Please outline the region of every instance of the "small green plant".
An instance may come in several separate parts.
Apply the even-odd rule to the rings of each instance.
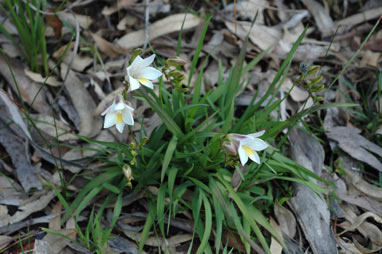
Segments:
[[[17,47],[20,52],[27,62],[32,71],[48,74],[49,71],[48,66],[48,57],[45,36],[46,27],[44,21],[44,16],[39,12],[45,10],[45,1],[41,0],[33,0],[25,2],[21,0],[4,0],[2,4],[0,4],[0,8],[7,16],[18,32],[18,37],[14,36],[5,29],[3,25],[0,25],[0,32],[7,36]]]
[[[80,242],[74,241],[79,245],[83,246],[97,254],[105,253],[105,251],[108,247],[108,242],[111,238],[110,235],[122,211],[122,193],[123,187],[121,186],[118,188],[105,183],[100,187],[109,189],[111,192],[107,197],[105,201],[96,213],[94,206],[89,216],[87,225],[84,231],[83,231],[78,223],[78,218],[79,212],[77,212],[75,218],[74,216],[76,230]],[[104,210],[114,200],[115,200],[111,224],[107,227],[102,227],[101,223]],[[73,214],[71,208],[59,190],[53,185],[49,184],[55,191],[59,199],[65,208],[69,215]],[[99,192],[99,188],[94,188],[93,194],[87,195],[84,200],[84,205],[88,202]],[[73,240],[56,231],[45,228],[43,230],[49,233],[61,236],[70,240]],[[122,181],[125,186],[127,181]],[[79,206],[81,211],[84,207]],[[65,217],[66,220],[69,217]]]
[[[195,82],[191,84],[192,77],[195,73],[210,17],[208,18],[191,65],[190,76],[187,87],[181,86],[185,76],[182,71],[183,60],[178,57],[167,59],[161,71],[149,66],[153,62],[155,55],[145,58],[140,57],[141,49],[133,52],[126,78],[126,88],[105,111],[105,128],[115,126],[122,134],[126,123],[134,140],[129,144],[96,141],[82,136],[85,141],[98,145],[99,159],[107,165],[100,174],[89,182],[78,194],[70,205],[64,200],[67,212],[62,221],[66,221],[71,216],[78,216],[93,198],[104,189],[110,191],[107,200],[112,200],[130,190],[146,192],[148,210],[147,218],[139,242],[139,251],[143,252],[143,247],[151,229],[158,230],[164,238],[170,234],[170,222],[165,228],[165,221],[169,221],[182,212],[187,211],[192,214],[195,234],[200,240],[196,253],[227,252],[226,240],[223,236],[223,231],[236,231],[244,245],[247,253],[263,249],[266,253],[270,253],[268,237],[263,234],[264,230],[284,245],[282,239],[267,220],[266,214],[271,210],[274,203],[289,198],[289,186],[285,182],[297,182],[307,185],[317,192],[326,194],[326,190],[315,184],[310,178],[323,180],[280,153],[278,148],[284,144],[287,135],[278,138],[284,128],[293,128],[302,117],[313,112],[338,104],[323,105],[317,104],[300,112],[287,120],[283,121],[271,117],[271,112],[278,109],[285,98],[275,99],[283,80],[287,74],[294,54],[304,36],[306,31],[302,33],[281,66],[275,78],[263,97],[257,98],[257,93],[242,114],[236,114],[235,97],[247,82],[241,78],[258,63],[266,52],[244,65],[246,47],[245,43],[235,65],[231,70],[227,79],[223,79],[222,69],[220,64],[218,88],[202,93],[202,78],[208,57],[203,61]],[[132,91],[139,100],[147,102],[163,121],[148,137],[143,127],[136,139],[129,126],[134,124],[133,109],[126,100],[126,94]],[[153,91],[153,80],[159,77],[163,74],[170,83],[170,87],[166,87],[163,79],[160,79],[158,94]],[[273,187],[276,181],[283,183],[278,185],[285,189],[286,195]],[[308,83],[313,96],[317,84]],[[234,174],[240,176],[240,184],[234,183]],[[213,228],[215,233],[214,241],[210,238]],[[268,98],[269,102],[264,109],[262,105]],[[156,187],[154,193],[148,186]],[[247,163],[249,158],[256,163]],[[120,213],[115,211],[116,219]]]

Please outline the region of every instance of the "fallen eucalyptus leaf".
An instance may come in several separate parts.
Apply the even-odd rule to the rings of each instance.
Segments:
[[[360,135],[360,131],[354,128],[344,127],[335,127],[328,130],[327,137],[338,142],[338,146],[344,151],[354,158],[365,163],[382,172],[382,163],[372,154],[370,152],[374,153],[381,157],[382,157],[382,148],[373,143]]]
[[[249,39],[262,50],[266,50],[270,47],[278,44],[282,37],[282,32],[279,30],[274,28],[259,24],[254,23],[251,29],[251,22],[243,21],[235,22],[237,23],[226,21],[225,24],[230,31],[238,36],[243,40],[244,40],[249,33]]]
[[[47,241],[39,240],[36,239],[34,243],[33,253],[36,254],[49,254],[58,253],[53,251],[50,245]]]
[[[326,201],[308,187],[302,184],[296,184],[296,195],[291,199],[291,203],[304,234],[311,247],[314,254],[323,253],[337,253],[337,249],[335,239],[330,224],[330,214]],[[314,138],[302,130],[296,128],[291,131],[289,136],[292,147],[292,158],[296,160],[296,162],[320,176],[322,169],[325,155],[321,144]]]
[[[9,243],[13,241],[13,237],[8,236],[0,235],[0,251],[6,247]]]
[[[56,77],[52,76],[50,76],[46,78],[42,77],[43,76],[39,73],[36,73],[29,70],[30,69],[25,68],[24,71],[25,75],[34,81],[41,84],[46,84],[54,87],[58,87],[62,85],[62,82],[57,80]]]
[[[183,25],[183,30],[185,30],[198,26],[203,19],[191,14],[179,13],[178,14],[174,14],[158,21],[150,25],[148,29],[149,40],[152,40],[161,36],[171,33],[179,31],[182,29],[182,23]],[[145,29],[128,33],[117,41],[117,44],[123,48],[128,49],[139,47],[145,43]]]
[[[97,34],[95,33],[91,33],[92,37],[96,43],[98,45],[97,46],[101,52],[112,58],[114,58],[118,57],[122,55],[126,55],[127,53],[127,51],[119,46],[117,45],[115,45],[109,42]]]
[[[379,227],[369,222],[365,221],[366,218],[373,213],[368,212],[366,217],[365,219],[362,215],[358,216],[351,210],[349,206],[342,205],[341,207],[343,210],[345,214],[346,221],[337,225],[343,227],[347,232],[348,230],[347,229],[353,230],[357,229],[363,236],[378,246],[382,246],[382,233]],[[381,222],[381,218],[377,216],[379,222]],[[375,216],[374,213],[373,216]]]
[[[21,186],[18,184],[12,179],[8,177],[0,175],[0,204],[19,206],[23,201],[27,199],[27,195],[23,192]]]
[[[42,189],[42,185],[41,181],[37,178],[36,173],[36,169],[31,163],[30,156],[24,139],[19,138],[13,133],[8,129],[4,123],[0,122],[0,142],[6,150],[12,161],[13,166],[15,167],[17,178],[20,182],[26,192],[33,188],[40,190]]]
[[[72,102],[77,112],[80,119],[79,135],[83,136],[92,137],[98,134],[102,127],[102,119],[100,115],[94,116],[93,113],[96,107],[95,103],[93,99],[80,80],[73,71],[69,70],[67,78],[64,85],[68,92]],[[63,79],[66,74],[68,66],[64,64],[61,64],[61,73]]]
[[[45,99],[46,88],[41,88],[42,85],[35,82],[25,75],[24,71],[24,67],[23,63],[15,59],[8,59],[9,67],[6,60],[0,54],[0,73],[7,81],[12,87],[15,92],[19,90],[22,98],[25,102],[38,112],[46,114],[51,114],[50,107]],[[12,75],[9,68],[11,68],[15,78],[16,84],[15,83]]]
[[[323,6],[318,2],[314,0],[303,0],[303,2],[314,17],[315,23],[323,35],[325,37],[331,35],[332,31],[333,31],[334,25],[333,21],[329,14]]]
[[[363,181],[362,177],[345,168],[341,168],[346,172],[345,179],[345,181],[350,184],[364,195],[365,195],[373,199],[380,201],[382,201],[382,189],[379,187],[370,184],[364,180]]]
[[[274,212],[280,227],[281,231],[285,234],[290,238],[293,239],[296,233],[296,231],[297,225],[296,220],[292,212],[286,208],[282,206],[277,202],[275,202],[274,207]]]

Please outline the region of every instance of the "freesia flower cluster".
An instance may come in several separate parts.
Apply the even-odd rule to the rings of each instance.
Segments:
[[[131,64],[126,70],[127,74],[125,78],[129,83],[131,91],[139,89],[141,85],[145,86],[153,90],[153,81],[162,76],[162,73],[158,70],[150,66],[153,62],[155,58],[154,54],[144,59],[138,55]],[[115,125],[118,131],[121,133],[123,132],[125,124],[132,126],[134,123],[133,113],[134,109],[126,103],[122,95],[117,95],[113,102],[113,104],[104,111],[101,115],[105,115],[104,128],[108,128]]]

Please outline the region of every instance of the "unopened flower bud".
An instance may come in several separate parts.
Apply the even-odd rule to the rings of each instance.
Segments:
[[[310,87],[313,87],[320,83],[323,79],[323,77],[321,76],[314,78],[309,84]]]
[[[130,187],[132,186],[131,181],[135,178],[132,175],[132,171],[130,166],[126,164],[122,167],[122,169],[123,173],[127,179],[128,181],[127,185]]]
[[[183,79],[184,77],[184,75],[181,71],[177,70],[172,70],[167,74],[171,77],[172,77],[177,80],[179,79]]]
[[[237,156],[237,147],[233,142],[229,142],[227,141],[223,143],[222,146],[225,152],[226,152],[232,155],[233,156]]]
[[[186,64],[187,62],[178,56],[174,57],[172,57],[167,59],[166,61],[166,65],[169,66],[182,66]]]
[[[320,68],[320,66],[318,65],[314,65],[310,67],[309,68],[306,74],[307,76],[314,75]]]

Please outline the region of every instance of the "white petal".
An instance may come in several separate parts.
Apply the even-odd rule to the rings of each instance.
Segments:
[[[123,131],[125,123],[123,121],[122,123],[116,124],[116,126],[117,130],[121,133],[123,133]]]
[[[261,131],[247,135],[254,138],[256,138],[262,136],[265,132],[265,130],[263,130]]]
[[[133,108],[127,104],[125,102],[125,108],[126,108],[132,112],[134,111],[134,108]]]
[[[138,89],[140,86],[139,82],[135,79],[130,76],[129,75],[129,80],[131,91]]]
[[[240,144],[238,151],[239,156],[242,166],[243,166],[247,163],[248,159],[248,156],[242,146]]]
[[[146,67],[139,73],[139,77],[145,78],[150,80],[154,80],[162,76],[162,73],[158,70],[152,67]]]
[[[268,146],[268,144],[262,140],[258,138],[254,138],[254,140],[250,143],[247,145],[250,147],[254,150],[256,151],[260,151],[265,150]]]
[[[130,71],[135,71],[145,67],[147,65],[143,64],[145,63],[144,59],[142,59],[139,55],[137,56],[136,57],[132,63],[128,68],[131,67]]]
[[[122,111],[123,117],[123,119],[124,123],[132,126],[134,125],[134,120],[132,114],[130,110],[126,108],[126,109]]]
[[[105,117],[104,126],[104,128],[108,128],[116,124],[116,112],[112,111],[112,112],[107,113]]]
[[[144,59],[141,60],[143,60],[142,62],[143,66],[147,67],[147,66],[151,65],[155,58],[155,54],[152,54],[152,55]]]
[[[260,164],[260,158],[258,154],[254,151],[252,154],[250,154],[249,158],[253,161],[257,163],[258,164]]]
[[[113,103],[111,106],[110,106],[105,110],[101,113],[101,116],[103,116],[107,114],[112,108],[114,105]]]
[[[147,80],[139,80],[140,83],[145,86],[151,89],[153,89],[153,83],[150,81],[146,79]]]

